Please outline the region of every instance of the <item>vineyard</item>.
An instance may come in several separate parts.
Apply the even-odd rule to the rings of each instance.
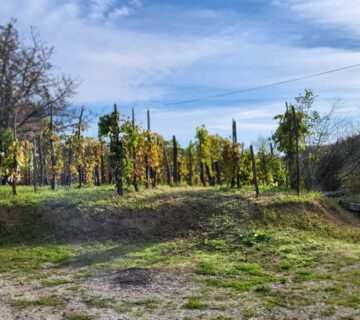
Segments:
[[[152,126],[152,109],[147,110],[146,126],[137,121],[136,109],[132,107],[130,118],[125,115],[126,108],[116,104],[107,112],[95,115],[88,107],[71,104],[79,84],[70,77],[53,75],[56,70],[50,61],[53,52],[34,32],[25,46],[12,21],[0,28],[0,319],[52,319],[56,320],[139,319],[360,319],[360,216],[358,212],[360,183],[360,132],[356,119],[339,117],[337,102],[326,113],[316,110],[317,95],[309,88],[284,105],[283,112],[273,116],[274,132],[251,143],[244,144],[238,125],[243,119],[231,120],[228,138],[212,133],[200,120],[192,141],[183,146],[175,134],[169,140]],[[96,134],[88,129],[96,125]]]

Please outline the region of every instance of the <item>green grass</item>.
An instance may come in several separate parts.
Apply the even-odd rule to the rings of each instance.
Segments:
[[[28,279],[38,278],[44,271],[49,278],[41,281],[42,286],[56,286],[74,282],[66,277],[52,280],[51,275],[64,266],[81,265],[87,267],[70,278],[80,282],[92,277],[99,271],[112,271],[134,267],[173,271],[190,276],[196,286],[205,288],[206,292],[189,293],[186,301],[177,306],[187,310],[215,309],[214,304],[222,297],[225,306],[240,301],[241,314],[245,317],[255,317],[284,308],[294,310],[317,304],[325,306],[317,318],[335,314],[339,308],[359,309],[360,284],[360,227],[335,225],[318,211],[318,207],[334,205],[317,193],[309,193],[299,196],[289,192],[277,193],[270,189],[258,199],[246,191],[230,191],[212,188],[206,191],[208,202],[206,209],[207,219],[203,221],[198,230],[185,237],[176,237],[172,239],[132,244],[112,242],[92,243],[13,245],[0,246],[0,272],[16,271],[12,276],[28,275]],[[71,191],[60,190],[59,194],[43,190],[34,200],[25,187],[19,199],[3,199],[4,189],[0,188],[0,206],[23,206],[28,200],[34,205],[42,205],[50,201],[68,201],[68,205],[100,207],[114,201],[111,205],[128,208],[151,208],[155,211],[164,194],[179,193],[188,200],[187,205],[198,211],[198,198],[205,194],[196,195],[202,189],[175,189],[163,188],[154,192],[142,192],[137,195],[128,195],[123,199],[113,196],[114,191],[106,188],[94,192],[97,188]],[[151,298],[121,301],[101,296],[83,294],[83,300],[89,307],[104,308],[113,308],[120,313],[131,313],[139,310],[145,314],[155,309],[161,309],[165,304]],[[39,301],[15,300],[12,305],[18,308],[41,305]],[[225,312],[223,318],[219,314],[219,319],[231,319]],[[67,319],[92,319],[76,317]],[[219,203],[219,196],[224,201]]]
[[[85,207],[89,208],[109,206],[112,207],[120,207],[133,209],[148,208],[154,208],[159,204],[155,201],[148,201],[157,197],[162,194],[172,192],[178,192],[179,188],[176,189],[164,186],[159,187],[155,192],[126,193],[124,197],[120,197],[116,194],[114,185],[105,185],[100,187],[89,187],[85,186],[80,189],[75,186],[67,187],[57,186],[55,192],[48,186],[40,187],[38,192],[34,193],[33,188],[29,186],[18,186],[18,196],[12,196],[11,186],[0,186],[0,208],[12,208],[16,207],[30,209],[43,209],[56,208],[60,206],[69,208],[74,207]],[[199,189],[197,188],[190,188],[183,187],[182,191]]]
[[[190,298],[185,304],[184,302],[183,308],[185,309],[196,310],[200,310],[205,309],[209,306],[206,304],[201,302],[199,299],[195,298]]]
[[[112,305],[115,301],[113,298],[106,298],[101,296],[95,295],[91,295],[93,296],[88,296],[83,299],[84,303],[91,307],[104,308],[106,308]]]
[[[75,283],[75,281],[67,279],[57,279],[53,280],[45,280],[41,281],[41,285],[45,287],[53,287],[62,285],[67,284],[71,284]]]
[[[93,316],[82,313],[72,313],[65,315],[65,316],[64,320],[93,320],[94,318]]]
[[[58,307],[62,307],[65,305],[64,301],[56,297],[52,296],[45,296],[39,298],[35,300],[25,300],[21,299],[13,300],[11,302],[11,306],[16,309],[25,309],[34,306],[43,306]]]
[[[72,246],[57,244],[51,244],[47,245],[10,245],[0,246],[0,272],[16,271],[19,272],[41,270],[43,267],[44,263],[61,264],[68,262],[74,253]]]

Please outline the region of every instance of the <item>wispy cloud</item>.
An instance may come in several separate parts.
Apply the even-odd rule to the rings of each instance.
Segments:
[[[11,17],[17,17],[21,34],[31,25],[37,26],[41,35],[49,44],[56,46],[54,61],[61,71],[84,79],[74,102],[90,105],[110,105],[114,100],[127,107],[135,105],[140,108],[159,106],[153,110],[156,129],[165,135],[175,133],[184,139],[192,137],[195,126],[205,123],[211,131],[228,135],[232,118],[239,119],[239,127],[243,134],[253,138],[259,133],[269,134],[274,124],[271,119],[275,113],[283,109],[284,100],[290,99],[306,88],[313,88],[324,101],[318,108],[327,110],[330,99],[337,97],[346,99],[350,105],[360,100],[358,69],[324,77],[250,93],[214,102],[209,101],[181,106],[176,109],[165,107],[168,102],[204,96],[261,85],[353,64],[360,63],[360,52],[356,50],[315,44],[310,48],[303,46],[303,22],[309,23],[322,28],[337,28],[356,37],[360,29],[360,5],[358,1],[347,1],[346,5],[334,0],[268,0],[268,8],[281,8],[278,17],[275,9],[269,21],[269,14],[250,12],[247,18],[246,6],[242,3],[242,11],[237,10],[237,5],[222,7],[219,3],[215,9],[203,1],[186,5],[182,2],[145,1],[137,0],[14,0],[0,2],[0,23],[5,23]],[[279,22],[291,22],[293,34]]]
[[[122,6],[124,7],[117,8],[110,13],[109,16],[109,17],[113,18],[117,18],[121,17],[128,16],[132,13],[132,9],[126,6]]]
[[[338,1],[340,0],[274,0],[273,3],[278,6],[285,8],[296,14],[301,18],[311,22],[327,26],[339,28],[352,34],[358,36],[360,35],[360,2],[356,0]]]

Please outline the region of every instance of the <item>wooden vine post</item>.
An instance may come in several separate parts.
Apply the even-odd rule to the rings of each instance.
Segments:
[[[192,143],[190,140],[189,149],[189,157],[188,172],[189,170],[188,177],[188,183],[191,187],[193,183],[193,181],[192,183],[193,177],[193,162],[192,147]]]
[[[259,195],[259,190],[257,177],[257,173],[256,162],[254,153],[252,144],[250,147],[251,159],[252,163],[253,179],[254,187],[255,185],[256,197],[260,196]]]
[[[271,161],[274,161],[274,148],[272,142],[270,142],[270,151]],[[277,184],[278,180],[278,177],[275,171],[273,174],[273,179],[275,184]],[[287,177],[286,180],[287,182]]]
[[[71,165],[73,156],[73,152],[70,141],[68,141],[68,145],[69,145],[67,152],[67,158],[66,165],[67,167],[65,171],[66,173],[65,184],[69,187],[71,187],[72,181]]]
[[[268,168],[267,166],[268,164],[267,157],[264,149],[262,152],[262,158],[264,169],[265,179],[266,185],[269,185]]]
[[[300,193],[300,173],[299,154],[299,138],[298,121],[294,106],[292,106],[292,112],[294,124],[295,133],[296,145],[296,189],[298,196]]]
[[[147,110],[147,128],[148,132],[147,135],[149,147],[148,146],[148,151],[146,154],[145,160],[146,162],[146,189],[149,189],[150,185],[150,161],[151,149],[151,145],[150,126],[150,112],[151,111]]]
[[[49,126],[50,136],[50,145],[51,165],[51,174],[52,172],[51,179],[51,188],[54,192],[56,184],[56,161],[54,145],[55,139],[53,129],[53,106],[51,103],[50,110],[50,122]]]
[[[102,139],[100,141],[101,157],[100,155],[101,163],[101,184],[105,184],[106,182],[105,168],[104,151],[104,143]]]
[[[17,119],[17,115],[16,112],[14,117],[13,138],[13,162],[12,185],[12,192],[15,197],[17,194],[17,171],[18,161],[17,156],[18,158],[17,147],[17,127],[16,123]]]
[[[44,186],[45,184],[45,161],[44,157],[43,146],[41,137],[42,133],[41,133],[38,138],[39,159],[40,169],[40,186]]]
[[[116,104],[114,104],[114,110],[113,115],[114,126],[112,135],[111,140],[112,138],[111,148],[110,152],[111,151],[115,164],[115,170],[114,174],[115,176],[116,188],[118,195],[122,196],[123,194],[123,178],[122,165],[121,163],[123,155],[122,144],[120,141],[120,136],[119,138],[120,130],[120,119]]]
[[[137,167],[136,156],[137,158],[136,147],[134,143],[133,148],[133,172],[134,170],[133,177],[133,185],[136,192],[140,191],[139,190],[138,188],[137,177]],[[136,131],[135,122],[135,115],[134,108],[132,108],[132,128],[134,136],[135,134],[135,129]]]
[[[287,166],[289,179],[288,183],[293,190],[294,187],[293,180],[293,163],[294,159],[293,154],[293,146],[292,148],[293,140],[293,129],[291,125],[289,132],[290,150]],[[286,117],[285,121],[288,120],[289,120],[290,112],[288,103],[286,101],[286,114],[285,112]]]
[[[83,174],[83,167],[81,164],[82,158],[83,160],[82,153],[82,145],[81,136],[82,122],[83,118],[84,106],[82,106],[79,118],[77,136],[78,150],[79,154],[78,155],[80,158],[80,162],[79,162],[77,167],[79,179],[79,188],[83,187],[82,186],[82,183],[84,179]]]
[[[173,171],[173,176],[174,182],[175,184],[179,183],[178,174],[178,148],[176,138],[177,137],[173,136]]]
[[[37,193],[38,189],[38,172],[37,155],[37,148],[36,144],[37,140],[36,137],[34,137],[33,142],[33,178],[34,192]]]
[[[167,184],[171,186],[172,185],[171,176],[171,172],[170,167],[166,150],[166,148],[164,145],[163,150],[163,154],[164,162],[166,170],[166,178]]]
[[[239,190],[240,188],[240,175],[237,168],[238,163],[234,163],[232,180],[231,181],[231,188],[234,188],[235,186],[235,182],[236,180],[236,185]],[[233,118],[232,125],[232,140],[233,148],[238,148],[237,143],[238,143],[237,136],[237,129],[236,122]]]

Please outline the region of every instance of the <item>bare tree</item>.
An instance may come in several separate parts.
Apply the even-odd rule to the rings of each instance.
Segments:
[[[50,116],[51,110],[54,120],[56,116],[58,122],[62,118],[70,116],[69,109],[68,99],[74,95],[77,84],[69,77],[64,75],[56,76],[52,74],[54,67],[50,62],[53,52],[53,48],[47,46],[40,39],[37,33],[32,28],[30,32],[30,39],[27,39],[29,44],[25,44],[25,41],[19,37],[18,32],[15,28],[15,20],[11,20],[8,24],[0,27],[0,166],[2,162],[3,147],[3,140],[5,131],[14,126],[14,121],[16,121],[17,134],[19,138],[33,132],[38,131],[43,119]]]

